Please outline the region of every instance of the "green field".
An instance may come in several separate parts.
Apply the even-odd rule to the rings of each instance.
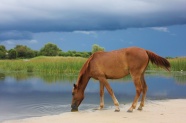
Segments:
[[[85,63],[86,59],[87,58],[75,57],[37,57],[32,59],[8,60],[0,60],[0,69],[4,71],[21,72],[36,72],[51,73],[49,74],[53,73],[57,74],[62,73],[78,73],[84,63]]]
[[[179,58],[171,59],[169,60],[171,64],[171,70],[174,71],[186,71],[186,57],[184,58]]]
[[[186,71],[186,57],[184,58],[178,58],[168,59],[168,61],[169,61],[171,65],[171,69],[169,70],[174,71]],[[159,70],[163,68],[160,68],[153,64],[149,63],[148,68],[146,69],[151,70]]]
[[[77,74],[80,70],[82,66],[85,62],[87,59],[88,58],[74,57],[49,57],[41,56],[34,58],[30,59],[6,60],[0,60],[0,69],[1,71],[18,72],[37,72],[57,74],[65,73],[67,74],[71,73],[73,74]],[[186,71],[186,58],[176,58],[174,59],[169,59],[169,60],[171,64],[171,71]],[[158,66],[153,65],[150,63],[147,69],[150,70],[161,70],[163,69],[156,67]]]

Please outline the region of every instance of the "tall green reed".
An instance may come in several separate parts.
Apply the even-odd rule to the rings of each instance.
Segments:
[[[174,58],[176,59],[171,59],[169,60],[171,65],[171,70],[174,71],[186,71],[186,58]]]
[[[21,59],[17,60],[0,60],[0,70],[14,72],[38,72],[54,74],[75,74],[79,73],[80,70],[84,63],[86,62],[87,58],[75,57],[36,57],[36,58],[25,60]],[[169,59],[169,61],[171,65],[171,70],[174,71],[186,71],[186,58],[178,58],[174,59]],[[161,70],[160,68],[150,63],[149,64],[147,69],[150,70]]]
[[[85,63],[86,59],[87,58],[73,57],[37,57],[39,58],[35,58],[27,60],[0,60],[0,69],[4,70],[5,71],[13,71],[30,72],[41,72],[57,74],[60,73],[78,73],[84,63]]]
[[[168,59],[168,60],[170,63],[171,67],[171,71],[186,71],[186,58],[176,58],[172,59]],[[149,70],[162,70],[160,69],[164,70],[162,68],[158,67],[155,65],[149,62],[149,64],[147,68]]]

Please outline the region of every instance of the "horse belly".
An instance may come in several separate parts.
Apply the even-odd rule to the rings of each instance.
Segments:
[[[128,67],[128,65],[126,61],[125,54],[121,52],[116,51],[114,52],[110,52],[112,53],[106,52],[107,53],[103,52],[97,53],[94,55],[94,59],[90,62],[90,70],[93,78],[98,78],[100,76],[104,76],[108,79],[118,79],[123,77],[129,74]]]
[[[129,73],[128,69],[124,68],[123,69],[121,68],[119,69],[110,69],[109,71],[105,71],[105,73],[104,73],[107,79],[117,79],[122,78],[127,75],[129,74]]]

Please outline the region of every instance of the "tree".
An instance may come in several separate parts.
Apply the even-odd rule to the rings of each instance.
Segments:
[[[17,45],[14,49],[15,49],[17,53],[17,57],[22,58],[33,58],[35,56],[35,52],[33,50],[26,46],[21,45]]]
[[[92,52],[82,52],[81,58],[82,57],[86,58],[90,57],[91,53]]]
[[[5,46],[4,45],[0,45],[0,58],[2,59],[6,58],[6,51],[7,53]]]
[[[73,51],[70,51],[66,52],[62,52],[58,55],[61,56],[66,56],[64,57],[68,56],[77,57],[82,57],[87,58],[93,53],[89,52],[81,52]]]
[[[92,47],[92,53],[94,53],[98,51],[104,51],[105,49],[104,48],[99,46],[100,45],[94,44]]]
[[[36,56],[35,51],[31,50],[32,49],[27,49],[26,56],[26,58],[32,58]]]
[[[8,52],[8,58],[11,59],[16,59],[17,57],[17,53],[15,49],[10,49]]]
[[[61,52],[63,51],[57,47],[57,45],[50,43],[49,43],[45,44],[45,45],[42,49],[41,47],[40,53],[41,55],[48,56],[55,56],[59,55],[60,51]]]

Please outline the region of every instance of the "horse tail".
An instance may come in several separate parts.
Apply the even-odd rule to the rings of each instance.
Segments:
[[[147,55],[148,55],[150,62],[151,60],[152,65],[153,63],[156,64],[156,65],[161,67],[168,71],[170,71],[169,67],[170,69],[170,64],[168,60],[160,56],[159,56],[156,54],[150,51],[146,50]]]

